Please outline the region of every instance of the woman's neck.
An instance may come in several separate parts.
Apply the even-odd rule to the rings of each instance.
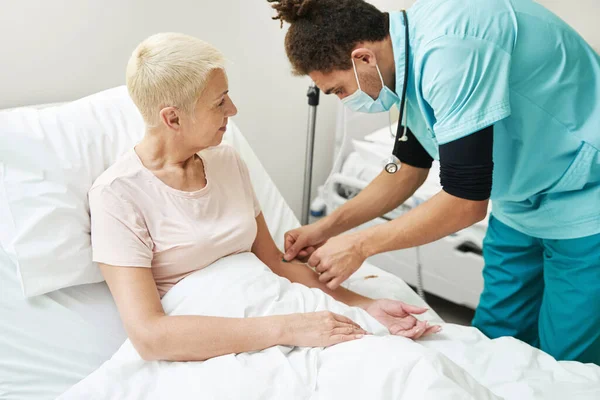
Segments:
[[[185,191],[194,191],[199,190],[205,187],[207,183],[206,173],[203,160],[195,154],[203,149],[201,148],[193,149],[185,146],[181,143],[169,138],[169,133],[147,132],[141,142],[136,146],[134,150],[145,168],[147,169],[165,184],[175,189]]]
[[[195,155],[204,148],[191,148],[175,138],[168,132],[164,132],[157,130],[148,129],[142,141],[136,146],[135,150],[139,157],[147,168],[154,170],[177,168],[186,169],[194,164]]]

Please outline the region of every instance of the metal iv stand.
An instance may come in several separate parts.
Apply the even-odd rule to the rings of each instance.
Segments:
[[[302,225],[307,225],[309,221],[311,198],[312,175],[314,151],[314,145],[316,125],[317,108],[319,104],[320,90],[313,82],[307,91],[309,109],[307,133],[306,154],[305,164],[303,197],[301,221]]]

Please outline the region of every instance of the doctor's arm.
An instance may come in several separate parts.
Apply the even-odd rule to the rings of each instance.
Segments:
[[[363,232],[362,245],[367,256],[393,250],[418,246],[429,243],[468,227],[484,219],[487,214],[489,198],[491,192],[493,167],[493,125],[480,131],[450,143],[440,146],[441,181],[443,190],[428,201],[395,220]]]
[[[408,140],[399,144],[395,149],[394,155],[400,159],[402,165],[398,172],[391,174],[384,170],[363,190],[354,198],[349,201],[343,206],[333,212],[329,218],[331,224],[336,227],[332,237],[367,222],[373,219],[384,215],[398,207],[411,197],[427,178],[433,161],[431,157],[422,146],[411,131],[407,129]]]
[[[314,252],[307,263],[322,275],[318,278],[330,288],[336,288],[358,268],[366,258],[380,253],[423,245],[434,241],[479,222],[486,216],[492,184],[493,162],[493,127],[491,126],[480,131],[457,140],[440,146],[440,174],[443,190],[434,197],[407,213],[392,221],[357,232],[332,238],[323,246]]]
[[[360,239],[362,254],[366,257],[385,252],[419,246],[427,244],[466,228],[484,219],[487,213],[488,201],[473,201],[462,199],[442,191],[431,199],[396,220],[363,231]]]
[[[430,170],[432,159],[408,129],[408,141],[402,143],[395,154],[402,161],[402,166],[397,173],[391,174],[383,171],[364,189],[355,197],[334,211],[328,216],[311,225],[304,226],[286,233],[285,244],[285,260],[291,260],[296,257],[303,258],[310,255],[316,246],[318,246],[330,238],[338,235],[374,219],[382,216],[398,207],[411,197],[420,186],[425,182]]]

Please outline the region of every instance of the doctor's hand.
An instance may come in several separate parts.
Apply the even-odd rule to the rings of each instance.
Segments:
[[[406,304],[400,301],[385,299],[381,299],[373,301],[364,308],[370,315],[376,319],[389,330],[392,335],[403,336],[415,340],[423,336],[441,331],[440,325],[430,325],[425,321],[418,321],[412,314],[421,314],[427,311],[427,309]]]
[[[362,265],[366,258],[361,251],[358,238],[355,234],[347,234],[334,237],[330,239],[313,253],[309,259],[307,264],[320,274],[319,281],[326,284],[329,289],[334,290],[340,286],[340,284],[350,277]]]
[[[316,249],[320,247],[329,237],[326,233],[326,231],[318,222],[308,225],[286,232],[284,236],[285,242],[284,244],[285,248],[284,260],[289,261],[296,259],[306,262]]]

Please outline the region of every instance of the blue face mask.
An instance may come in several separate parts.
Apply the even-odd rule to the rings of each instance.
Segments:
[[[399,97],[385,85],[380,71],[377,65],[376,66],[382,85],[382,88],[377,99],[373,100],[370,96],[361,90],[361,88],[354,59],[352,59],[356,79],[358,86],[358,90],[354,93],[346,98],[342,99],[342,103],[351,110],[356,112],[371,113],[379,113],[387,111],[395,104],[399,102]]]

